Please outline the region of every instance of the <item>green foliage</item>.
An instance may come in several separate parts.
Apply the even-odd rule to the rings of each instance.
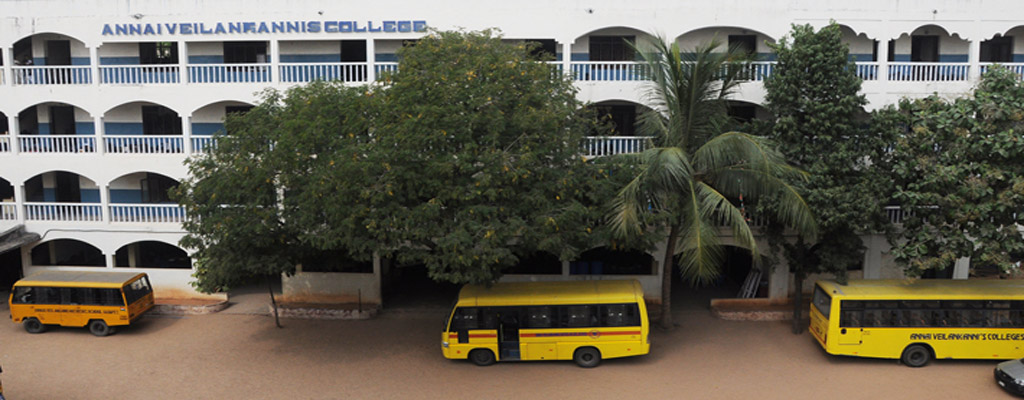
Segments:
[[[895,199],[910,215],[904,218],[893,253],[909,275],[918,275],[928,270],[950,267],[958,257],[971,257],[972,265],[996,266],[1007,272],[1018,270],[1024,254],[1024,241],[1020,228],[1024,221],[1024,117],[1024,88],[1015,74],[1002,68],[994,68],[982,78],[973,96],[949,101],[935,97],[901,102],[898,109],[888,108],[881,119],[898,134],[893,151],[896,186]]]
[[[197,288],[205,292],[225,290],[252,277],[294,272],[295,265],[313,251],[339,248],[348,250],[356,258],[368,259],[373,247],[360,220],[367,207],[355,201],[332,203],[330,199],[341,197],[358,198],[361,187],[372,178],[372,167],[364,163],[369,119],[374,99],[364,88],[345,88],[342,84],[315,83],[289,89],[285,95],[273,90],[264,91],[261,104],[242,116],[229,114],[225,127],[232,134],[216,136],[218,145],[207,154],[188,160],[190,177],[182,182],[172,195],[186,208],[189,218],[183,225],[188,234],[181,241],[183,247],[195,249]]]
[[[800,190],[818,220],[820,230],[819,241],[800,236],[795,240],[787,240],[781,227],[773,225],[767,230],[772,247],[781,247],[791,269],[800,280],[809,273],[832,272],[843,278],[848,266],[861,264],[863,257],[863,246],[856,233],[878,232],[883,229],[885,220],[884,200],[889,192],[884,150],[889,141],[875,129],[869,129],[867,116],[863,110],[866,100],[860,92],[861,83],[838,25],[833,23],[815,32],[810,25],[794,25],[790,34],[771,46],[777,54],[777,66],[766,83],[766,107],[775,118],[766,129],[788,159],[808,173],[808,180],[799,183]],[[762,204],[770,210],[778,204]]]
[[[581,157],[582,137],[594,120],[581,112],[572,82],[547,64],[535,62],[528,45],[504,42],[491,31],[477,32],[434,32],[399,51],[399,71],[388,77],[386,98],[379,127],[375,130],[376,150],[371,157],[376,167],[383,170],[368,191],[374,210],[366,228],[379,241],[383,255],[397,258],[400,263],[425,263],[432,278],[457,283],[491,282],[499,278],[502,269],[537,251],[547,251],[567,260],[600,241],[600,202],[593,198],[607,192],[608,169],[592,166]]]
[[[648,105],[653,109],[641,117],[638,130],[641,135],[654,136],[654,147],[640,154],[621,156],[638,166],[637,174],[622,189],[613,202],[611,224],[619,235],[627,237],[651,230],[669,230],[669,239],[664,260],[671,260],[678,242],[681,249],[680,273],[694,284],[709,282],[719,274],[718,267],[723,258],[719,240],[719,227],[730,228],[735,242],[757,254],[754,238],[745,216],[735,202],[741,196],[755,200],[764,197],[779,198],[779,219],[804,230],[813,231],[814,224],[809,211],[801,198],[787,181],[802,179],[803,174],[789,165],[768,139],[744,133],[725,131],[724,127],[729,121],[726,111],[726,100],[739,82],[744,56],[737,50],[718,52],[719,43],[711,42],[686,53],[680,52],[678,45],[660,40],[651,51],[643,51],[642,55],[651,70],[652,81],[648,89]],[[667,267],[664,276],[671,276]],[[668,302],[663,293],[663,305]]]

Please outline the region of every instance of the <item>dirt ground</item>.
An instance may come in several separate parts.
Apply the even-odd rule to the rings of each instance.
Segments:
[[[275,328],[271,317],[229,311],[205,316],[147,316],[138,324],[105,338],[94,337],[84,329],[58,328],[39,335],[27,334],[18,324],[0,321],[0,362],[6,398],[13,400],[44,399],[606,399],[692,398],[697,399],[973,399],[1008,398],[993,381],[994,361],[938,361],[919,369],[907,368],[894,361],[835,357],[825,354],[809,334],[792,335],[784,322],[737,322],[714,319],[706,308],[681,306],[674,315],[680,326],[669,333],[654,329],[651,355],[630,359],[606,360],[596,369],[582,369],[569,362],[500,363],[486,368],[442,358],[439,347],[443,313],[440,309],[395,310],[366,321],[284,320],[284,329]],[[6,304],[0,310],[7,316]]]

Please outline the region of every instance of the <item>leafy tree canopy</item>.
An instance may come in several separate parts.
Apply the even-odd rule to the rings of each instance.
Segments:
[[[856,234],[881,231],[885,221],[884,199],[888,196],[889,190],[884,149],[889,142],[879,130],[871,129],[864,108],[867,99],[860,93],[861,81],[855,74],[856,68],[837,24],[832,23],[816,32],[810,25],[794,25],[790,34],[772,46],[777,55],[777,66],[765,84],[767,95],[766,108],[775,117],[767,126],[768,135],[775,140],[786,157],[808,173],[808,179],[798,183],[806,201],[816,215],[820,230],[819,241],[800,237],[793,241],[786,240],[778,226],[769,229],[769,239],[777,247],[781,246],[791,268],[800,278],[814,272],[832,272],[844,277],[848,266],[861,264],[864,250]]]
[[[1024,238],[1020,229],[1024,222],[1024,139],[1024,89],[1017,75],[1003,68],[994,68],[985,75],[971,97],[947,100],[936,97],[901,102],[898,109],[889,108],[878,119],[898,132],[893,148],[893,172],[896,182],[895,199],[906,213],[892,253],[910,275],[919,275],[927,270],[948,268],[960,257],[971,257],[971,265],[996,266],[1007,272],[1018,270],[1024,254]]]

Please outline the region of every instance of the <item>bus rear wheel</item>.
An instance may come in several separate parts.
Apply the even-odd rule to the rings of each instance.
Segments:
[[[493,352],[487,349],[474,349],[469,354],[469,359],[475,364],[479,366],[486,366],[491,365],[495,363],[495,356]]]
[[[922,367],[926,365],[930,362],[932,357],[931,352],[925,345],[915,344],[907,347],[903,352],[901,358],[902,363],[908,366],[917,368],[918,367]]]
[[[601,360],[601,354],[597,349],[590,347],[583,348],[580,348],[575,351],[573,359],[578,366],[585,368],[593,368],[600,364]]]
[[[104,321],[100,320],[91,320],[88,325],[89,330],[93,335],[101,337],[111,335],[114,331],[114,329],[108,326]]]
[[[46,331],[46,326],[39,321],[35,318],[26,318],[23,322],[24,329],[29,333],[36,334],[41,333]]]

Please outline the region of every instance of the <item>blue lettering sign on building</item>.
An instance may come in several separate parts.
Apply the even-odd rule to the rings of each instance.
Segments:
[[[177,23],[141,23],[103,24],[101,35],[105,36],[128,36],[171,35],[210,35],[233,34],[298,33],[357,33],[372,32],[395,33],[425,32],[428,26],[425,20],[394,20],[372,21],[341,20],[341,21],[257,21],[198,23],[193,22]]]

